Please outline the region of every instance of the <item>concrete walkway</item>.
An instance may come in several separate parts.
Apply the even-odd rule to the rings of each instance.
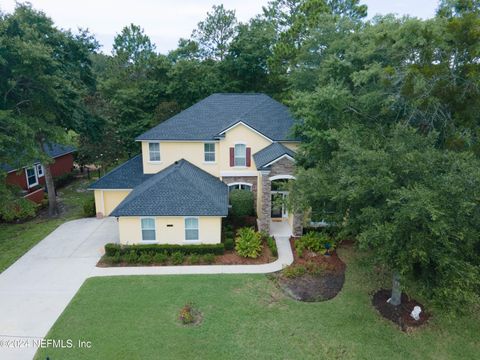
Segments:
[[[71,221],[63,224],[39,243],[0,275],[0,360],[14,360],[32,359],[37,349],[32,343],[44,337],[86,279],[95,276],[191,274],[239,274],[268,273],[278,271],[294,261],[289,242],[289,234],[278,228],[275,236],[279,255],[276,261],[268,264],[254,265],[218,265],[96,268],[96,264],[103,253],[104,243],[118,242],[118,228],[115,219],[107,218],[100,220],[90,218]]]

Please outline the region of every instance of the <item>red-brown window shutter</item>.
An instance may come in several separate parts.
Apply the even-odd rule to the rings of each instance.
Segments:
[[[251,166],[251,149],[252,148],[248,147],[246,149],[246,166],[249,167]]]
[[[230,147],[230,166],[233,167],[234,165],[234,147]]]

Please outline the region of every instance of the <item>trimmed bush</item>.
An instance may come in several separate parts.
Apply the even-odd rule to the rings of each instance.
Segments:
[[[142,264],[151,264],[153,261],[153,257],[151,253],[143,252],[138,258],[138,262]]]
[[[231,191],[229,196],[230,198],[231,212],[233,216],[238,217],[250,216],[254,214],[254,199],[253,192],[246,190],[235,189]]]
[[[225,248],[223,243],[217,244],[189,245],[158,244],[132,245],[123,245],[110,243],[105,245],[105,252],[107,256],[113,256],[117,252],[123,255],[133,251],[139,255],[144,252],[159,253],[164,253],[169,256],[176,252],[180,252],[184,255],[197,254],[199,255],[212,253],[216,255],[220,255],[224,254]]]
[[[153,261],[154,263],[165,264],[168,260],[169,259],[168,255],[164,252],[157,252],[153,257]]]
[[[209,254],[204,254],[202,257],[202,262],[204,262],[208,264],[213,264],[215,261],[215,255],[211,253],[207,253]]]
[[[87,217],[92,217],[96,216],[95,201],[93,196],[85,200],[83,204],[83,208],[84,216]]]
[[[196,265],[200,263],[201,259],[200,255],[194,254],[193,254],[188,257],[188,263],[192,265]]]
[[[139,257],[135,251],[131,250],[125,255],[125,259],[127,263],[132,264],[138,263]]]
[[[235,240],[236,244],[235,248],[238,254],[243,257],[257,258],[261,252],[262,246],[261,235],[252,228],[240,228],[237,232],[237,236]]]
[[[183,264],[183,263],[185,259],[185,255],[181,252],[177,251],[171,254],[171,260],[174,265],[178,265]]]
[[[233,239],[234,238],[226,238],[224,244],[225,250],[233,250],[235,247],[235,243]]]

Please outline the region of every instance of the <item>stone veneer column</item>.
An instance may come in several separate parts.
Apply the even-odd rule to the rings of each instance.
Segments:
[[[298,237],[302,236],[303,234],[303,214],[302,212],[298,212],[294,214],[293,219],[293,223],[292,230],[293,236]]]
[[[259,211],[257,208],[258,220],[258,227],[260,231],[264,231],[268,233],[270,229],[271,211],[271,183],[269,177],[270,171],[261,171],[261,183],[262,191],[261,208]]]

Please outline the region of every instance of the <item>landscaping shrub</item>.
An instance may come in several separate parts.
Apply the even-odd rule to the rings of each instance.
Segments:
[[[204,254],[202,257],[202,262],[206,263],[207,264],[213,264],[215,261],[215,255],[211,253],[207,254]]]
[[[233,239],[234,238],[226,238],[224,244],[225,250],[233,250],[235,247],[235,243]]]
[[[125,261],[130,264],[134,264],[138,263],[139,257],[135,251],[134,250],[130,250],[125,256]]]
[[[83,208],[84,216],[87,217],[92,217],[96,216],[95,201],[93,196],[85,200],[84,199]]]
[[[0,202],[0,218],[7,222],[18,221],[22,221],[35,216],[37,207],[35,203],[22,197],[18,197],[12,196],[13,197],[8,197]]]
[[[305,274],[306,274],[307,270],[304,266],[300,265],[290,265],[292,266],[285,267],[282,271],[283,276],[287,277],[288,278],[294,278],[299,277]]]
[[[171,254],[171,260],[174,265],[178,265],[183,264],[184,260],[185,260],[185,256],[182,252],[178,251],[177,251]]]
[[[266,239],[267,244],[270,249],[273,256],[277,257],[278,255],[278,251],[275,239],[273,237],[269,236]]]
[[[327,234],[323,233],[319,233],[311,231],[303,236],[299,239],[295,241],[295,248],[299,257],[303,257],[303,250],[309,250],[314,252],[326,254],[328,248],[333,250],[335,246],[334,242]]]
[[[254,199],[253,192],[246,190],[235,189],[230,192],[230,196],[231,212],[233,216],[237,217],[250,216],[254,214]]]
[[[153,258],[152,254],[147,252],[143,252],[138,258],[138,262],[142,264],[150,264],[153,262]]]
[[[120,256],[121,246],[120,244],[111,243],[107,243],[104,247],[105,251],[105,255],[110,257],[116,255],[114,254],[119,254]]]
[[[179,317],[182,324],[186,325],[194,323],[195,319],[193,312],[192,305],[188,303],[180,310],[180,315]]]
[[[112,257],[117,251],[122,255],[129,253],[130,251],[134,251],[139,254],[143,252],[165,253],[170,256],[175,252],[179,252],[184,255],[197,254],[199,255],[211,253],[218,255],[224,254],[225,248],[223,243],[217,244],[189,245],[158,244],[132,245],[123,245],[110,243],[105,245],[105,254]]]
[[[188,263],[192,265],[196,265],[200,263],[201,259],[200,255],[194,254],[193,254],[188,257]]]
[[[235,240],[236,244],[235,248],[238,254],[243,257],[256,258],[261,252],[262,248],[261,235],[253,229],[245,227],[246,228],[240,228],[237,232],[237,236]]]
[[[155,253],[155,254],[153,257],[153,262],[156,263],[161,264],[165,264],[168,260],[169,259],[168,254],[167,254],[164,252],[157,252],[159,253]]]

